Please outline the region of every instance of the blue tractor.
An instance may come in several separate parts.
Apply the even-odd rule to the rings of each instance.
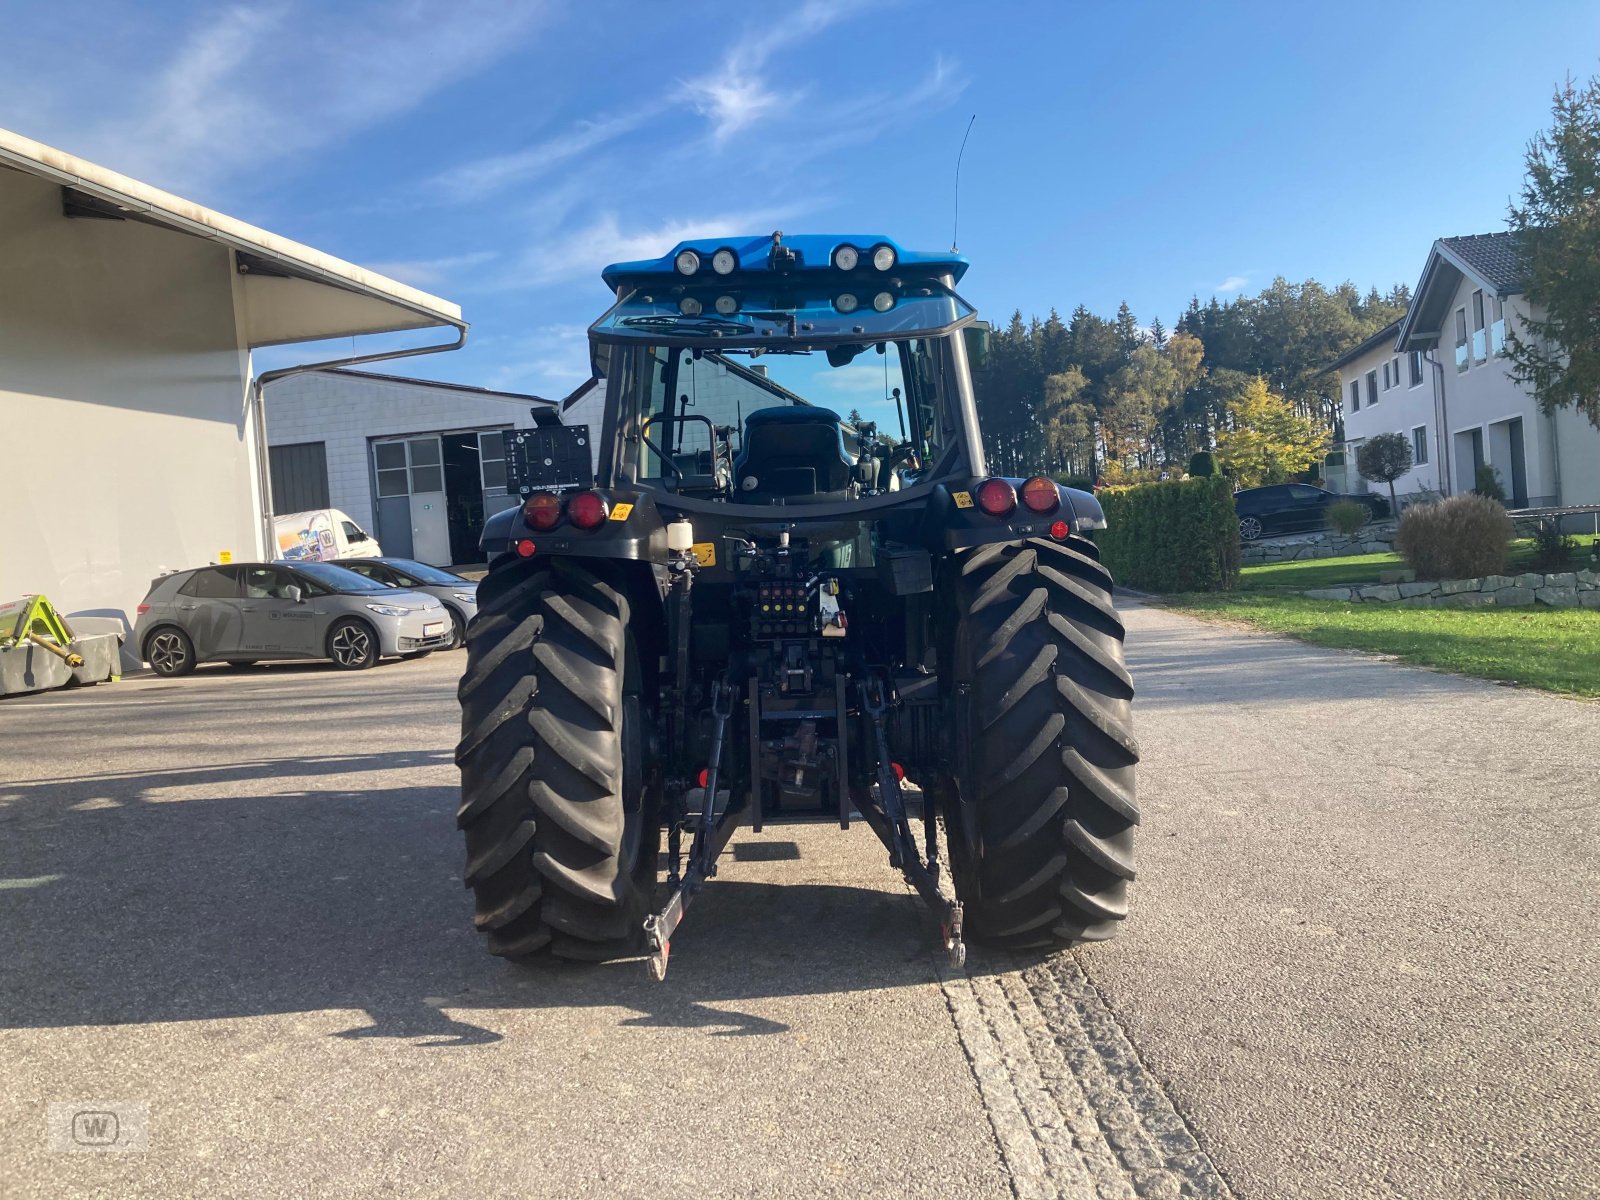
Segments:
[[[1127,913],[1136,811],[1130,683],[1110,578],[1087,532],[1105,525],[1097,499],[1046,477],[1003,478],[986,470],[969,363],[987,348],[975,311],[955,290],[969,264],[957,255],[910,252],[884,236],[772,236],[686,240],[660,259],[613,264],[602,275],[616,300],[589,332],[595,371],[606,383],[601,427],[565,426],[536,411],[534,427],[506,433],[508,475],[522,502],[489,520],[481,538],[488,561],[462,679],[461,808],[476,923],[495,955],[605,959],[642,954],[664,976],[673,933],[738,827],[821,820],[867,824],[938,918],[944,949],[959,963],[967,937],[1007,948],[1051,947],[1111,936]]]

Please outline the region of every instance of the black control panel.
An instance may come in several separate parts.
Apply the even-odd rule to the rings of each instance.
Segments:
[[[526,494],[531,490],[567,486],[590,486],[594,478],[588,426],[563,426],[555,425],[529,429],[507,430],[503,432],[508,492]]]
[[[751,637],[756,640],[772,640],[813,636],[816,604],[810,588],[794,582],[759,583],[751,614]]]

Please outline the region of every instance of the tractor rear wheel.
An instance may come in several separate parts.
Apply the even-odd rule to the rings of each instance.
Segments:
[[[467,847],[465,882],[476,894],[475,925],[487,935],[490,953],[519,960],[547,948],[563,957],[603,960],[638,952],[655,880],[660,833],[644,770],[646,739],[641,666],[629,625],[630,605],[619,574],[606,564],[555,560],[512,564],[491,572],[479,587],[479,612],[466,630],[467,665],[458,690],[462,711],[462,737],[455,756],[462,773],[462,800],[457,816]]]
[[[972,939],[1013,949],[1110,938],[1127,913],[1129,882],[1134,878],[1133,837],[1139,819],[1133,784],[1138,751],[1130,730],[1132,684],[1123,662],[1124,628],[1111,603],[1111,579],[1091,544],[1076,538],[1065,545],[1039,539],[980,547],[957,560],[948,646],[952,657],[954,716],[966,744],[958,750],[946,808],[954,879]]]

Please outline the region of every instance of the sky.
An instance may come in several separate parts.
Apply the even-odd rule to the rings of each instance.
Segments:
[[[1250,4],[799,0],[786,5],[604,0],[279,0],[248,4],[0,1],[0,125],[460,303],[473,329],[465,351],[395,363],[397,373],[558,397],[589,375],[584,330],[608,305],[598,272],[608,261],[664,254],[680,237],[817,231],[878,233],[932,251],[952,245],[957,152],[972,121],[960,173],[958,246],[974,263],[960,290],[991,321],[1083,305],[1109,316],[1124,299],[1142,322],[1172,323],[1191,298],[1251,294],[1280,276],[1380,287],[1415,283],[1433,238],[1503,229],[1529,138],[1548,125],[1554,86],[1600,72],[1600,6],[1592,1]],[[258,353],[258,369],[351,349],[347,343]],[[419,342],[416,334],[360,341],[356,350]]]

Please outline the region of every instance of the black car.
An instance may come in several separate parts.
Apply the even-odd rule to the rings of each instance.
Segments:
[[[1342,501],[1353,501],[1368,509],[1371,519],[1388,515],[1388,502],[1375,494],[1347,494],[1333,493],[1312,485],[1295,483],[1264,486],[1236,491],[1234,496],[1241,540],[1248,542],[1267,535],[1326,528],[1328,508]]]

